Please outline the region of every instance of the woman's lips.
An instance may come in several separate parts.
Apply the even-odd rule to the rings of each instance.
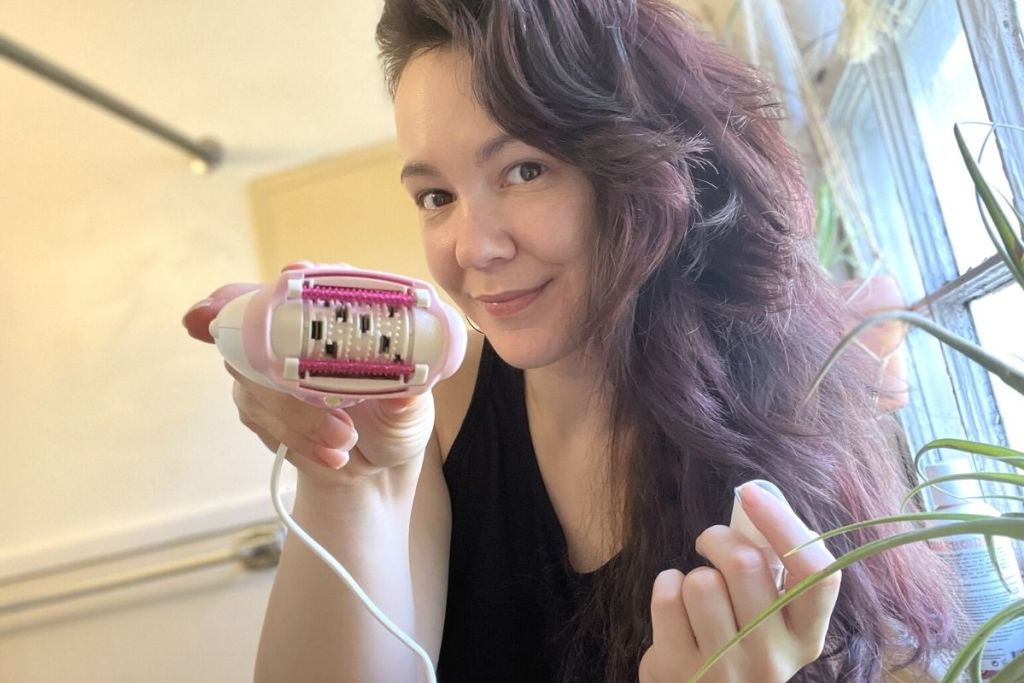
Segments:
[[[546,287],[548,282],[537,288],[529,290],[491,297],[483,297],[476,299],[487,314],[493,317],[507,317],[520,312],[533,303]],[[488,301],[484,299],[497,299]]]

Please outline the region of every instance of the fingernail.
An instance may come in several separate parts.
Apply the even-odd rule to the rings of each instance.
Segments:
[[[765,492],[756,484],[749,482],[736,488],[736,493],[741,499],[744,505],[755,508],[761,505],[764,501]]]
[[[334,470],[339,470],[347,463],[348,459],[347,453],[330,449],[322,449],[319,454],[319,458],[324,465]]]
[[[211,305],[214,301],[212,297],[208,297],[197,302],[190,307],[186,313],[186,315],[198,309],[206,307]]]

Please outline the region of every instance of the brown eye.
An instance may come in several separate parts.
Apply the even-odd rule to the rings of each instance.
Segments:
[[[438,190],[429,190],[417,196],[416,201],[417,206],[423,209],[430,210],[435,210],[451,202],[451,195],[446,192]]]
[[[514,166],[509,172],[509,177],[512,178],[518,174],[520,181],[518,182],[513,181],[513,184],[525,183],[534,180],[543,173],[544,168],[541,163],[533,162],[524,162]]]

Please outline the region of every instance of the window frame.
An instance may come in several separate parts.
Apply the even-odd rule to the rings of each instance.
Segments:
[[[977,333],[967,304],[1012,282],[1012,275],[996,255],[962,275],[958,271],[912,106],[911,87],[897,45],[898,39],[886,43],[864,64],[846,64],[827,109],[827,119],[838,141],[849,150],[853,117],[868,97],[878,121],[901,208],[910,231],[914,268],[887,260],[887,265],[908,292],[919,292],[918,283],[925,294],[911,306],[965,338],[977,342]],[[907,336],[909,382],[915,387],[910,404],[900,413],[913,452],[937,437],[964,438],[992,443],[1007,443],[988,372],[954,350],[919,332]],[[985,102],[992,120],[1024,126],[1024,43],[1020,37],[1021,26],[1013,0],[951,0],[958,9]],[[1024,205],[1024,133],[997,132],[996,138],[1018,210]],[[896,236],[874,229],[873,235],[884,254],[906,254],[905,236]],[[902,15],[915,18],[898,29],[904,34],[912,28],[926,0],[888,0]],[[1013,469],[979,457],[975,463],[990,469]],[[856,154],[850,164],[862,164]],[[955,144],[951,130],[948,144]],[[926,463],[939,458],[935,453]]]

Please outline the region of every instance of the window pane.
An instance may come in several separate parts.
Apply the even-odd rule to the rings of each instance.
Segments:
[[[998,292],[986,296],[971,303],[970,307],[981,343],[987,349],[1008,360],[1016,360],[1019,365],[1024,366],[1024,346],[1020,345],[1024,337],[1024,291],[1014,283]],[[998,378],[992,377],[992,385],[1010,445],[1017,450],[1024,450],[1024,397],[1014,391]]]
[[[955,0],[930,0],[923,4],[922,12],[907,40],[899,48],[907,75],[915,115],[921,131],[928,162],[959,272],[963,272],[995,253],[979,215],[973,187],[953,135],[953,123],[990,120],[980,88]],[[988,143],[982,165],[983,172],[994,188],[1011,196],[998,150],[993,140]],[[977,126],[964,126],[963,132],[970,148],[977,153],[983,144],[987,129]]]
[[[851,168],[852,180],[860,192],[861,201],[870,229],[880,242],[887,244],[891,241],[909,242],[910,229],[897,190],[898,184],[889,162],[888,151],[874,105],[870,97],[865,95],[857,105],[847,136],[842,137],[843,152]],[[923,296],[919,275],[902,259],[892,257],[893,248],[883,249],[888,270],[899,276],[905,289],[909,286],[911,290],[904,293],[909,297]],[[866,243],[862,243],[860,251],[867,258],[871,257]],[[863,267],[868,268],[874,264],[864,263]]]
[[[1021,43],[1021,47],[1024,48],[1024,29],[1024,18],[1024,0],[1016,0],[1016,4],[1019,30],[1016,33],[1017,38]]]
[[[848,164],[852,182],[858,190],[870,229],[876,238],[884,259],[883,272],[896,276],[908,302],[920,299],[927,293],[919,270],[910,226],[898,192],[899,185],[875,103],[868,90],[858,90],[848,117],[832,121],[842,153]],[[911,446],[915,450],[940,435],[955,438],[965,437],[959,406],[953,394],[942,345],[934,338],[922,333],[912,333],[907,336],[908,368],[907,380],[911,390],[910,403],[900,414]]]

